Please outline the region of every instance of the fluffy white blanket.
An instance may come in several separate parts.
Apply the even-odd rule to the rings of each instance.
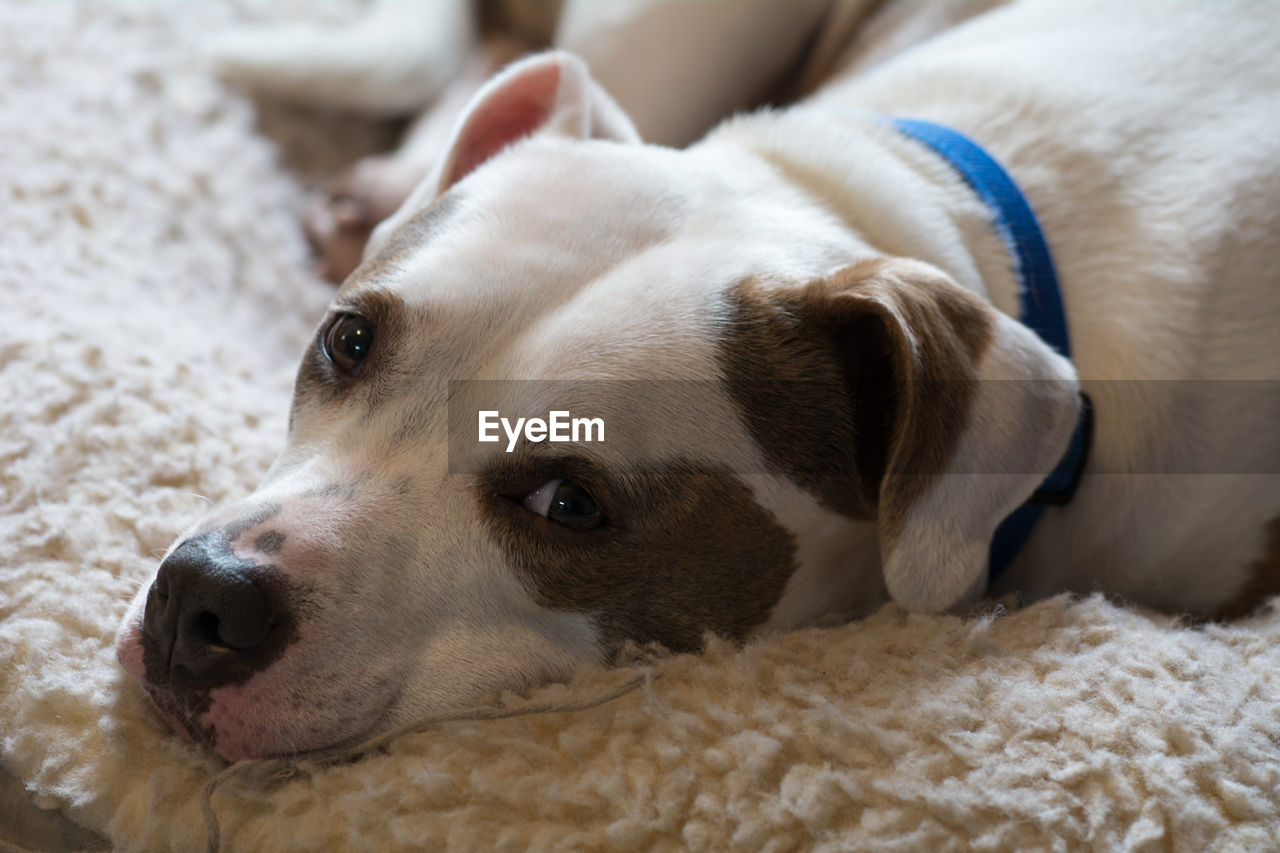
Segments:
[[[224,849],[508,849],[1273,850],[1280,835],[1280,609],[1236,625],[1196,627],[1089,599],[1064,598],[971,620],[915,616],[890,606],[861,623],[761,639],[742,649],[714,642],[705,655],[662,659],[642,671],[661,676],[606,704],[578,711],[442,723],[342,766],[267,767],[223,782],[209,800]],[[294,361],[331,291],[310,276],[296,221],[301,186],[256,128],[249,105],[214,82],[195,57],[200,38],[266,6],[241,3],[76,3],[8,2],[0,13],[0,630],[0,763],[40,808],[56,809],[125,850],[201,849],[207,841],[199,794],[221,764],[170,734],[115,663],[109,643],[126,601],[174,535],[205,505],[250,490],[281,445]],[[589,701],[633,677],[635,671],[591,670],[569,685],[504,700],[508,708]],[[69,828],[43,832],[11,796],[0,807],[1,840],[30,844],[84,844]],[[349,12],[344,4],[271,5],[273,15]],[[318,126],[287,115],[276,126],[303,138]]]

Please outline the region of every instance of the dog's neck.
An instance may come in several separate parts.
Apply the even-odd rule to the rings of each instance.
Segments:
[[[877,255],[914,258],[933,264],[1010,316],[1018,316],[1018,285],[1008,249],[995,228],[990,209],[941,157],[897,131],[882,116],[851,110],[842,118],[833,119],[829,108],[813,110],[801,105],[776,115],[740,117],[725,124],[708,138],[707,145],[730,144],[761,159],[791,186],[846,224],[852,239]]]

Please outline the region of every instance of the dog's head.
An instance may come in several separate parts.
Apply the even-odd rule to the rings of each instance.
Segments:
[[[458,129],[449,158],[375,238],[365,262],[341,289],[299,367],[286,450],[255,493],[203,520],[178,541],[129,609],[118,640],[119,656],[173,723],[229,759],[310,750],[350,743],[426,713],[475,702],[486,694],[563,676],[583,661],[606,661],[628,641],[696,649],[707,630],[734,637],[873,605],[889,595],[911,608],[945,609],[982,589],[988,542],[995,525],[1033,490],[1064,448],[1076,415],[1069,364],[931,265],[877,256],[846,227],[750,153],[714,144],[681,151],[641,145],[627,119],[572,56],[548,54],[517,64],[485,88]],[[548,421],[513,437],[518,417]]]

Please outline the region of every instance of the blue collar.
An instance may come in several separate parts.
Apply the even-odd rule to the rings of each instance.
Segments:
[[[896,118],[891,123],[899,131],[931,148],[948,162],[990,208],[997,227],[1015,262],[1014,267],[1021,283],[1019,320],[1065,358],[1071,359],[1070,341],[1057,275],[1048,246],[1029,203],[1010,175],[979,145],[954,130],[918,119]],[[1092,408],[1089,398],[1081,393],[1081,416],[1064,456],[1032,496],[998,526],[990,546],[988,583],[994,583],[1018,554],[1048,506],[1069,503],[1078,486],[1088,457],[1092,435]]]

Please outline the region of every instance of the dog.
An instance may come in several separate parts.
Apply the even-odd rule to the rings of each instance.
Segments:
[[[1280,588],[1280,399],[1280,353],[1271,342],[1280,316],[1280,140],[1273,107],[1280,82],[1280,28],[1270,4],[1018,0],[784,108],[733,118],[686,150],[644,144],[624,111],[573,55],[552,51],[516,62],[477,93],[442,159],[396,214],[375,229],[365,260],[340,289],[299,366],[286,449],[253,495],[213,512],[182,535],[128,609],[117,639],[118,658],[177,728],[229,760],[348,745],[423,715],[566,676],[585,662],[607,662],[632,642],[696,651],[708,631],[737,639],[894,603],[921,612],[957,611],[989,596],[1103,591],[1142,605],[1209,618],[1246,611]],[[1029,264],[974,178],[903,118],[946,129],[979,146],[1017,187],[1051,252],[1071,355],[1019,320]],[[1072,470],[994,581],[991,542],[1066,461]]]

